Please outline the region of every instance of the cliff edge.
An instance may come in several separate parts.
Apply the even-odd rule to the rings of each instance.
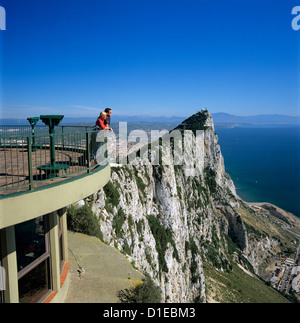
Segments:
[[[182,163],[176,163],[176,157],[173,151],[176,139],[171,139],[171,145],[165,145],[158,139],[158,163],[154,164],[148,156],[153,153],[149,144],[146,151],[140,151],[131,163],[112,168],[111,180],[105,187],[84,201],[98,217],[103,241],[121,251],[142,272],[147,272],[162,290],[163,302],[192,302],[225,301],[216,288],[218,272],[222,275],[236,275],[237,271],[250,274],[258,281],[271,259],[280,252],[296,253],[297,245],[297,227],[287,231],[274,218],[251,207],[237,196],[234,184],[225,170],[224,161],[211,115],[208,111],[204,110],[192,116],[174,129],[183,144],[183,149],[191,154],[182,154]],[[186,172],[187,165],[193,166],[194,173]],[[232,301],[239,300],[232,295]],[[290,222],[291,229],[294,225]]]

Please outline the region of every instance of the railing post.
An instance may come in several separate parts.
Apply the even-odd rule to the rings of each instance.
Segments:
[[[90,173],[90,160],[91,148],[90,150],[91,135],[88,131],[86,134],[86,159],[87,169],[87,173]]]
[[[33,190],[34,189],[33,182],[33,175],[32,158],[32,147],[31,138],[29,137],[27,137],[28,156],[28,165],[29,183],[29,190]]]
[[[64,126],[62,126],[62,139],[63,151],[65,146],[64,139]]]

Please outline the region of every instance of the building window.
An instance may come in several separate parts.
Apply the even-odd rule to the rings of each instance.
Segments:
[[[49,262],[46,258],[46,260],[42,262],[36,266],[26,274],[19,279],[19,303],[31,303],[38,302],[42,298],[48,293],[51,287],[49,278],[50,276],[49,272],[50,270]]]
[[[64,209],[62,209],[58,211],[57,214],[58,220],[57,218],[58,226],[58,232],[59,248],[60,266],[60,271],[62,271],[64,264],[64,258],[65,260],[64,254],[63,237],[63,219]]]
[[[19,285],[19,299],[20,303],[37,302],[48,293],[51,288],[50,261],[49,230],[47,216],[43,216],[17,225],[15,227],[17,262]]]

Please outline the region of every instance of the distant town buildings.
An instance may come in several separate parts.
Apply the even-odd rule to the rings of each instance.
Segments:
[[[299,248],[295,260],[287,257],[282,256],[278,257],[278,261],[275,265],[275,269],[270,280],[271,285],[276,289],[289,295],[292,290],[300,300],[300,246]]]

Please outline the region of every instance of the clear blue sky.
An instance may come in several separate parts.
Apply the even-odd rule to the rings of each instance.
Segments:
[[[0,0],[0,4],[7,10],[7,31],[0,31],[1,51],[1,77],[2,89],[0,118],[22,118],[44,114],[63,114],[69,117],[96,117],[104,107],[111,107],[115,114],[139,115],[144,114],[188,116],[205,106],[212,112],[225,112],[240,115],[248,115],[276,113],[300,116],[300,31],[295,31],[291,28],[292,8],[300,2],[291,0],[109,0]]]

